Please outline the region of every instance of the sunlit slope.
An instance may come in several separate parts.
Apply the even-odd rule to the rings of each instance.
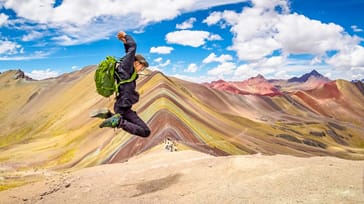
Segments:
[[[95,66],[52,79],[40,81],[27,81],[23,79],[13,79],[14,71],[0,74],[1,109],[0,116],[0,162],[5,170],[35,167],[59,169],[78,168],[100,164],[123,161],[136,154],[150,150],[168,137],[176,141],[181,149],[189,148],[214,155],[245,154],[259,153],[270,154],[287,154],[300,156],[329,155],[352,159],[363,159],[364,138],[363,133],[363,95],[355,85],[344,81],[336,81],[341,102],[332,107],[326,104],[331,104],[333,99],[326,97],[324,101],[318,98],[320,90],[273,97],[231,94],[209,88],[203,85],[189,82],[166,76],[159,72],[151,72],[149,76],[141,76],[138,80],[138,90],[142,96],[134,108],[151,127],[152,135],[148,138],[140,138],[118,130],[97,128],[101,120],[89,118],[89,113],[94,109],[105,107],[112,109],[114,101],[100,96],[96,93],[93,78]],[[341,114],[329,115],[334,110],[326,110],[325,106],[336,109]],[[346,105],[354,100],[356,104]]]
[[[1,101],[6,111],[1,114],[2,121],[1,125],[0,148],[1,146],[0,160],[8,163],[16,162],[21,167],[35,166],[48,167],[70,166],[79,160],[88,152],[93,151],[98,144],[103,142],[106,138],[97,138],[105,132],[101,131],[97,127],[97,121],[90,119],[88,115],[91,109],[101,102],[95,91],[94,85],[92,84],[93,76],[92,70],[89,68],[81,71],[70,74],[64,75],[58,78],[42,81],[25,81],[21,79],[11,81],[4,87],[0,89],[1,95],[4,96],[7,91],[9,97],[1,97]]]
[[[360,91],[359,87],[354,84],[344,80],[337,80],[325,84],[319,88],[308,91],[300,91],[295,93],[294,96],[295,99],[303,103],[313,111],[321,115],[339,120],[348,122],[363,126],[364,122],[364,93]]]
[[[212,110],[216,110],[219,114],[220,122],[228,122],[230,126],[228,129],[233,137],[244,143],[251,150],[255,150],[259,149],[259,152],[270,153],[284,153],[302,155],[309,154],[332,154],[341,157],[349,157],[354,156],[350,152],[357,152],[362,153],[364,135],[363,131],[364,117],[363,108],[364,96],[355,85],[346,81],[338,80],[339,87],[338,91],[343,101],[348,103],[339,103],[334,107],[322,103],[323,107],[326,105],[328,113],[331,108],[342,109],[342,113],[336,116],[324,114],[315,110],[313,105],[301,99],[294,95],[288,95],[272,97],[253,96],[251,95],[244,96],[224,93],[202,87],[196,84],[186,82],[181,86],[190,90],[198,99],[202,104],[206,104]],[[327,103],[334,99],[327,98]],[[362,156],[356,155],[362,159]]]

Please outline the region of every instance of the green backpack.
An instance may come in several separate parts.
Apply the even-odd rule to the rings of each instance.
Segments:
[[[129,79],[123,80],[121,80],[121,79],[115,70],[116,65],[117,61],[115,57],[111,56],[107,56],[105,60],[101,61],[97,69],[96,69],[94,78],[96,86],[97,92],[101,95],[105,97],[109,97],[110,96],[114,93],[118,93],[118,87],[122,84],[131,82],[135,80],[137,76],[137,73],[135,69],[132,75]],[[115,75],[119,78],[120,82],[118,84],[116,78],[115,80]],[[122,57],[120,60],[123,61]]]

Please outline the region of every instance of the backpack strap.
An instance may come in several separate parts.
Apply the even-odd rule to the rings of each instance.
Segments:
[[[116,89],[115,93],[115,97],[116,96],[119,94],[118,91],[118,87],[123,84],[131,82],[135,80],[136,80],[137,76],[137,72],[135,68],[134,67],[134,71],[129,79],[123,80],[121,80],[121,78],[117,73],[116,71],[115,74],[115,75],[119,78],[120,82],[116,84],[115,91]]]
[[[117,73],[116,71],[115,74],[118,78],[120,81],[121,82],[117,83],[117,87],[118,87],[122,84],[128,83],[134,81],[137,77],[137,72],[134,68],[134,71],[129,79],[123,80],[121,80],[121,78]]]

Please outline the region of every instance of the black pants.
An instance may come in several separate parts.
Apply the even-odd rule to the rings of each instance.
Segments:
[[[116,105],[115,104],[114,109],[115,113],[119,113],[122,117],[122,120],[120,121],[119,128],[121,128],[126,131],[132,134],[142,137],[147,137],[149,136],[151,132],[149,128],[145,122],[137,115],[135,111],[131,110],[131,107],[122,107],[122,108]]]

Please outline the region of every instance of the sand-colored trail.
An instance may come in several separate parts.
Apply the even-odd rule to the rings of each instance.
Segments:
[[[364,167],[364,161],[356,161],[346,160],[330,157],[318,157],[302,158],[282,155],[268,156],[259,155],[216,157],[193,151],[169,152],[162,150],[157,150],[134,157],[127,162],[96,166],[69,173],[59,173],[51,174],[43,181],[0,192],[0,203],[138,203],[311,203],[364,203],[363,179]]]

